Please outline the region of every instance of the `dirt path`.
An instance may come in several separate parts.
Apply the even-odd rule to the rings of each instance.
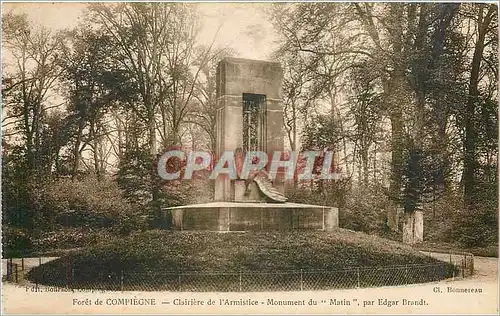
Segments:
[[[475,263],[475,274],[473,278],[481,281],[482,282],[487,282],[489,281],[498,282],[498,258],[479,257],[475,257],[474,261]]]
[[[498,258],[482,257],[474,256],[474,274],[470,279],[477,280],[483,282],[492,281],[497,282],[498,278]],[[450,258],[449,254],[430,252],[422,252],[425,254],[440,260],[444,261],[449,262]],[[450,259],[454,262],[458,263],[463,257],[462,255],[458,255],[452,254]]]
[[[12,263],[18,264],[20,268],[23,263],[25,269],[29,269],[35,267],[39,265],[53,260],[59,258],[57,257],[34,257],[32,258],[23,258],[25,259],[16,258],[12,259]],[[8,259],[2,259],[2,276],[5,276],[7,273],[7,265]]]

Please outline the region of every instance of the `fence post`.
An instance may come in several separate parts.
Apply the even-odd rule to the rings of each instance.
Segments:
[[[180,292],[182,288],[181,283],[181,274],[179,271],[178,280],[178,286]]]
[[[11,257],[8,262],[8,265],[10,265],[10,273],[8,273],[9,275],[9,280],[12,281],[13,281],[13,277],[14,273],[13,271],[14,267],[13,264],[13,260]]]
[[[7,264],[7,280],[12,281],[12,265],[10,261],[8,259]]]
[[[462,270],[462,278],[465,278],[465,261],[466,260],[462,259],[462,268],[461,266]]]
[[[300,290],[303,291],[303,269],[301,269],[300,272]]]
[[[21,260],[21,271],[24,271],[24,257],[22,257]]]
[[[42,263],[42,260],[40,256],[39,258],[39,265],[43,264]]]
[[[69,286],[69,263],[67,260],[66,265],[66,287],[68,290]]]
[[[471,263],[470,267],[471,271],[471,277],[474,273],[474,256],[475,255],[471,254]]]
[[[242,289],[242,273],[240,269],[239,276],[239,290],[241,293]]]
[[[408,280],[409,279],[408,274],[408,266],[409,265],[405,264],[405,284],[407,285],[409,283]]]
[[[360,288],[360,267],[357,267],[357,288]]]
[[[18,283],[18,264],[15,264],[15,282]]]
[[[120,280],[120,291],[124,292],[123,291],[124,275],[123,270],[122,269],[121,271]]]

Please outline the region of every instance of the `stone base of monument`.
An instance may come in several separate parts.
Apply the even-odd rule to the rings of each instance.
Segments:
[[[198,231],[218,231],[222,232],[237,231],[279,231],[302,230],[321,230],[330,231],[338,227],[338,209],[331,207],[292,203],[253,203],[247,202],[243,203],[233,202],[212,202],[212,203],[189,205],[169,208],[164,210],[171,211],[172,225],[175,230]]]

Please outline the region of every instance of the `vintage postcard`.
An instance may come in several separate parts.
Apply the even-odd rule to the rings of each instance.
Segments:
[[[2,174],[2,314],[499,314],[498,265],[498,6],[496,2],[111,2],[2,2]]]

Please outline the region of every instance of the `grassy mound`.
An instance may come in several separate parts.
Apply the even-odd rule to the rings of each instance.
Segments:
[[[310,277],[310,286],[315,288],[332,287],[345,287],[363,285],[385,285],[424,282],[439,279],[451,274],[450,267],[432,258],[425,256],[402,244],[366,234],[343,230],[333,232],[309,231],[298,232],[234,233],[151,231],[133,234],[127,238],[111,241],[65,256],[36,268],[29,273],[28,278],[39,283],[51,285],[73,285],[87,288],[130,289],[134,288],[149,289],[187,289],[190,282],[193,290],[217,290],[221,284],[225,284],[224,289],[235,284],[241,289],[243,275],[255,285],[269,285],[292,282],[293,288],[299,281],[304,286],[304,278]],[[388,266],[394,267],[395,271],[387,271]]]

